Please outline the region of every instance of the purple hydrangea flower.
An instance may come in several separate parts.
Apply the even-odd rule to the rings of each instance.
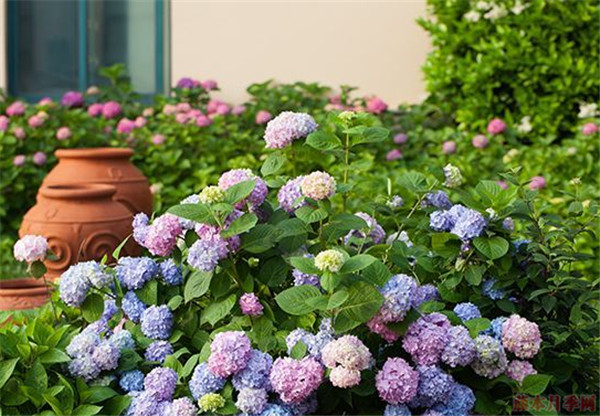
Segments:
[[[476,211],[465,207],[461,205],[455,205],[447,211],[435,211],[430,216],[430,227],[436,231],[446,231],[456,235],[462,240],[469,240],[480,235],[487,224],[483,215]]]
[[[244,369],[248,363],[252,353],[251,342],[244,332],[240,331],[225,331],[217,334],[210,346],[211,353],[208,360],[208,366],[211,372],[221,377],[227,377],[235,374]]]
[[[70,373],[74,376],[81,377],[86,381],[90,381],[97,377],[100,373],[100,368],[96,364],[89,353],[76,358],[72,360],[69,364],[69,369]]]
[[[417,394],[411,403],[411,407],[430,407],[435,404],[445,402],[449,395],[454,384],[455,384],[453,378],[436,366],[431,366],[424,365],[416,367],[419,375],[419,382]]]
[[[160,414],[163,407],[154,393],[149,391],[143,391],[135,396],[131,403],[130,407],[127,412],[127,416],[155,416]]]
[[[162,364],[167,356],[174,353],[173,346],[168,341],[160,340],[159,341],[155,341],[148,346],[145,352],[144,358],[148,361],[153,361],[158,362]]]
[[[173,316],[167,305],[156,306],[155,304],[145,309],[140,320],[142,333],[149,338],[154,339],[168,339],[171,333],[173,322]]]
[[[199,363],[196,367],[188,385],[194,399],[197,400],[201,397],[209,393],[213,393],[222,389],[226,382],[226,378],[220,377],[212,373],[209,369],[207,363]]]
[[[430,365],[438,363],[441,358],[441,355],[447,343],[447,332],[451,326],[447,317],[438,313],[434,313],[423,316],[409,326],[403,341],[403,347],[412,357],[415,362],[420,365]]]
[[[309,356],[321,361],[321,354],[323,349],[328,343],[334,339],[332,331],[325,329],[320,329],[317,334],[313,334],[301,329],[297,329],[290,332],[286,338],[286,344],[289,355],[297,342],[301,341],[306,345]]]
[[[180,285],[183,281],[183,277],[181,268],[171,259],[168,259],[160,263],[160,273],[164,282],[172,286]]]
[[[432,284],[424,284],[426,285],[418,286],[412,298],[412,304],[413,308],[417,309],[424,303],[430,301],[438,301],[440,298],[439,292],[436,287]]]
[[[84,100],[83,96],[80,92],[74,91],[69,91],[64,94],[61,99],[61,105],[71,108],[79,107],[83,106]]]
[[[383,416],[412,416],[412,414],[410,410],[407,406],[403,404],[399,404],[395,405],[388,404],[384,410]]]
[[[435,405],[432,409],[445,416],[450,416],[469,415],[475,404],[475,396],[472,390],[466,386],[458,383],[454,383],[449,394],[444,402]]]
[[[255,186],[249,197],[239,202],[234,206],[238,209],[242,209],[248,201],[251,207],[257,208],[263,204],[268,192],[267,184],[260,178],[253,174],[250,169],[235,169],[223,173],[219,179],[218,185],[221,189],[226,190],[232,186],[241,182],[249,180],[254,180]]]
[[[514,314],[502,325],[502,343],[505,348],[516,355],[517,357],[526,359],[534,357],[539,350],[541,342],[541,336],[538,325],[523,318],[518,315]]]
[[[468,330],[462,326],[452,326],[447,333],[447,343],[442,353],[441,358],[442,361],[452,367],[461,366],[465,366],[471,363],[476,354],[475,349],[475,342],[471,337]]]
[[[315,413],[318,407],[317,394],[313,392],[308,398],[303,401],[299,403],[295,403],[285,404],[279,400],[276,402],[290,411],[293,416],[303,416]]]
[[[532,365],[532,364],[526,361],[516,360],[512,360],[508,365],[506,371],[506,375],[512,379],[522,383],[525,378],[529,375],[537,374],[537,372]]]
[[[88,291],[91,287],[102,288],[108,286],[112,281],[112,277],[106,273],[101,265],[94,261],[89,261],[76,264],[72,266],[62,274],[59,285],[60,298],[69,306],[80,306],[86,298]]]
[[[177,238],[183,231],[178,217],[171,214],[164,214],[155,219],[151,225],[142,226],[142,230],[136,232],[135,225],[143,221],[134,219],[134,239],[141,245],[149,250],[153,255],[160,256],[169,256],[177,243]],[[144,237],[143,241],[138,240],[135,236]]]
[[[110,338],[110,342],[114,345],[121,351],[128,349],[135,349],[135,341],[131,333],[127,330],[122,329],[115,332]]]
[[[300,176],[289,180],[286,184],[282,186],[278,192],[277,196],[279,204],[285,211],[291,214],[292,213],[299,208],[307,204],[305,200],[299,201],[302,196],[301,186],[304,176]]]
[[[318,126],[313,117],[308,114],[288,111],[284,111],[276,117],[268,122],[264,135],[264,139],[266,143],[266,148],[284,148],[292,144],[294,141],[305,137],[316,130]]]
[[[146,305],[141,301],[133,291],[128,291],[123,298],[122,304],[121,306],[124,313],[131,321],[138,324],[143,313],[146,309]]]
[[[240,297],[239,302],[240,307],[243,314],[251,316],[258,316],[262,315],[264,308],[255,293],[245,293]]]
[[[403,358],[388,358],[381,370],[377,374],[375,380],[377,390],[381,399],[390,404],[395,405],[409,402],[416,396],[419,383],[419,373],[412,368]]]
[[[146,376],[144,380],[144,387],[146,392],[152,392],[159,401],[170,400],[174,393],[178,377],[177,373],[172,368],[158,367],[150,371]]]
[[[142,288],[144,284],[157,276],[159,268],[153,260],[147,257],[120,257],[115,268],[117,277],[123,286],[130,290],[136,290]]]
[[[456,305],[453,310],[456,315],[464,322],[472,319],[481,318],[481,313],[477,307],[477,306],[472,303],[468,302],[464,302]]]
[[[480,335],[475,338],[476,350],[476,356],[471,365],[476,374],[480,375],[480,376],[492,379],[500,375],[506,370],[507,364],[507,360],[505,352],[499,340],[486,335]]]
[[[417,284],[414,278],[404,274],[398,274],[391,277],[380,290],[384,300],[379,312],[385,323],[402,321],[405,317],[412,304],[412,299],[417,289]]]
[[[271,390],[271,387],[269,377],[273,361],[272,357],[268,354],[254,349],[247,363],[246,367],[234,375],[232,379],[232,383],[235,389],[240,390],[244,388]]]
[[[96,346],[100,343],[100,336],[93,331],[84,331],[74,336],[71,340],[69,344],[66,348],[66,351],[69,356],[73,358],[77,358],[82,356],[91,354],[94,350]]]
[[[370,238],[374,244],[382,244],[385,240],[386,234],[384,230],[373,217],[363,212],[359,212],[355,214],[353,214],[365,221],[367,225],[366,229],[358,230],[351,230],[344,238],[344,243],[347,244],[349,243],[351,238],[361,239]]]
[[[174,400],[167,408],[163,416],[196,416],[198,412],[198,409],[194,403],[187,397],[183,397]]]
[[[176,88],[183,89],[191,89],[195,87],[196,86],[196,82],[192,79],[188,77],[183,77],[178,80],[178,81],[176,85]]]
[[[209,272],[215,269],[219,261],[227,257],[229,251],[227,242],[216,234],[213,238],[202,238],[198,240],[189,248],[187,260],[188,264],[194,268],[205,272]]]
[[[265,408],[268,402],[268,398],[267,391],[263,389],[244,388],[239,391],[235,405],[239,410],[245,414],[253,415],[261,413]]]
[[[515,224],[513,219],[510,217],[506,217],[502,222],[502,228],[510,232],[513,232],[515,228]]]
[[[138,370],[131,370],[123,373],[120,378],[119,383],[120,387],[127,393],[134,391],[142,391],[144,387],[144,375],[142,371]]]
[[[426,194],[422,202],[422,207],[435,207],[440,209],[447,210],[451,208],[453,204],[448,196],[445,192],[440,190],[440,191],[433,192]]]
[[[306,357],[301,360],[296,360],[289,357],[275,359],[271,370],[270,379],[274,391],[278,393],[281,399],[285,403],[300,403],[309,397],[320,385],[323,379],[324,370],[321,364],[315,359],[311,357]]]

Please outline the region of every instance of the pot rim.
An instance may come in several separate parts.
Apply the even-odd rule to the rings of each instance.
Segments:
[[[14,279],[0,280],[0,297],[5,297],[17,295],[20,296],[26,295],[30,296],[45,295],[49,294],[51,289],[50,285],[45,284],[42,279],[26,278],[18,278]]]
[[[39,193],[46,198],[55,199],[88,199],[111,198],[117,191],[115,186],[107,184],[93,184],[89,183],[73,184],[58,184],[44,185],[40,188]]]
[[[59,160],[62,159],[120,159],[118,158],[129,159],[135,152],[130,148],[121,148],[100,147],[96,148],[63,149],[55,150],[55,155]]]

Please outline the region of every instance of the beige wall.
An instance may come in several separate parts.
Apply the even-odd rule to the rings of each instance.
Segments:
[[[346,84],[360,87],[361,94],[377,94],[392,105],[404,102],[415,102],[424,96],[424,86],[420,68],[430,47],[426,33],[415,22],[416,17],[425,16],[425,0],[321,2],[308,1],[298,2],[270,1],[231,1],[171,0],[172,69],[173,83],[183,75],[203,79],[212,78],[218,81],[222,90],[221,97],[230,101],[239,102],[245,98],[245,88],[251,83],[274,78],[281,82],[304,81],[315,81],[334,86]]]

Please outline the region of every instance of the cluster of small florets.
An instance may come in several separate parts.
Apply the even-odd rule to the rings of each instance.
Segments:
[[[371,354],[367,347],[356,337],[352,335],[346,335],[328,343],[322,350],[322,360],[324,365],[331,370],[329,377],[333,385],[340,388],[350,388],[359,384],[361,380],[361,371],[367,369],[370,365],[372,358]]]
[[[198,196],[198,201],[204,204],[211,204],[218,203],[223,201],[225,197],[225,193],[223,189],[222,189],[217,186],[207,186],[202,190]]]
[[[330,249],[319,252],[315,258],[315,267],[323,272],[328,272],[335,273],[339,272],[346,260],[346,256],[340,250]]]
[[[136,290],[141,288],[149,281],[157,277],[159,272],[159,268],[155,261],[147,257],[121,257],[118,261],[115,271],[121,285],[130,290]]]
[[[258,316],[262,315],[264,308],[257,296],[253,293],[246,293],[240,297],[239,301],[239,305],[241,310],[243,314],[251,316]]]
[[[471,365],[476,374],[488,378],[494,378],[504,373],[507,367],[507,360],[505,351],[500,341],[487,335],[480,335],[475,338],[476,350],[476,355]]]
[[[46,254],[48,250],[48,243],[45,237],[36,235],[25,235],[14,244],[13,251],[14,256],[17,261],[26,262],[30,264],[36,261],[42,261],[46,258]]]
[[[534,357],[539,350],[541,342],[541,337],[538,325],[523,318],[517,315],[512,315],[509,319],[504,322],[502,328],[502,342],[505,348],[520,358],[527,359]]]
[[[179,218],[170,214],[165,214],[157,218],[150,224],[148,216],[143,213],[139,213],[134,217],[133,224],[133,236],[136,242],[150,251],[153,255],[162,256],[168,256],[176,246],[177,239],[183,232]]]
[[[362,219],[366,222],[367,226],[366,228],[358,230],[351,230],[344,238],[345,244],[351,244],[355,242],[359,245],[363,244],[365,239],[368,238],[375,244],[380,244],[384,242],[386,235],[384,230],[373,217],[363,212],[357,212],[359,213],[353,214]]]
[[[449,188],[455,188],[461,185],[464,181],[464,180],[460,171],[457,167],[451,164],[447,164],[443,169],[444,174],[445,176],[445,180],[444,185]]]
[[[299,113],[288,111],[281,113],[276,117],[268,122],[264,135],[264,139],[266,143],[266,148],[283,148],[291,145],[294,141],[305,137],[316,130],[318,126],[312,116],[304,113]]]
[[[453,205],[453,204],[448,196],[445,192],[440,190],[440,191],[430,193],[426,194],[421,203],[422,208],[429,207],[433,207],[446,210],[450,209]]]
[[[271,370],[270,379],[273,390],[278,393],[281,400],[287,404],[296,403],[300,403],[308,399],[311,394],[316,391],[322,382],[324,373],[323,366],[319,361],[312,357],[306,357],[300,360],[298,360],[288,357],[283,358],[277,358],[274,362]]]
[[[432,365],[439,362],[443,351],[447,342],[447,332],[451,325],[447,317],[439,313],[432,313],[421,317],[410,325],[403,340],[403,347],[412,357],[413,361],[419,365]]]
[[[320,287],[320,281],[319,276],[315,274],[305,273],[295,268],[292,271],[292,275],[294,279],[294,286],[306,285],[310,285]],[[305,254],[303,257],[314,258],[314,255],[310,254]]]
[[[462,240],[470,240],[481,235],[487,223],[483,215],[477,211],[467,208],[462,205],[454,205],[448,210],[441,210],[433,212],[430,216],[430,225],[433,230],[440,232],[440,231],[449,232],[456,235]]]
[[[332,197],[336,190],[336,181],[332,176],[325,172],[315,171],[304,177],[300,185],[301,190],[303,195],[317,201],[327,199]]]
[[[202,238],[198,240],[189,248],[187,260],[188,264],[194,268],[202,271],[209,272],[215,269],[219,261],[227,257],[229,250],[227,242],[219,235],[213,235],[206,238]]]
[[[255,184],[254,188],[249,196],[235,205],[236,209],[242,209],[247,203],[251,209],[258,209],[264,202],[268,192],[267,185],[264,180],[253,174],[250,169],[233,169],[222,174],[218,181],[218,186],[224,191],[241,182],[253,180]]]
[[[167,305],[155,306],[157,305],[152,305],[144,310],[140,319],[140,326],[143,334],[148,338],[162,340],[168,339],[171,334],[173,323],[173,315]]]
[[[105,267],[94,261],[89,261],[76,264],[72,266],[61,275],[59,286],[60,297],[68,306],[81,306],[91,288],[102,289],[110,285],[113,280],[112,276],[106,271]]]
[[[454,307],[453,312],[464,322],[468,321],[472,319],[481,318],[481,313],[476,305],[472,303],[468,302],[464,302],[458,304]]]
[[[306,345],[308,355],[318,360],[322,360],[322,352],[325,346],[334,340],[333,331],[330,325],[330,320],[324,320],[320,327],[318,332],[314,334],[303,329],[296,329],[290,332],[286,338],[286,343],[288,354],[290,354],[299,341]]]
[[[280,207],[290,214],[294,212],[299,208],[307,204],[302,198],[303,196],[301,188],[301,184],[304,179],[304,176],[299,176],[288,181],[282,186],[278,192],[277,196]]]

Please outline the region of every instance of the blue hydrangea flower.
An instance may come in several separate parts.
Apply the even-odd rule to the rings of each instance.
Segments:
[[[512,232],[513,232],[515,228],[515,224],[513,219],[510,217],[506,217],[502,222],[502,228],[507,231]]]
[[[506,297],[506,291],[502,289],[495,288],[497,280],[493,278],[483,280],[482,287],[482,294],[493,300],[497,300],[502,299]]]
[[[80,306],[86,298],[88,291],[92,286],[100,289],[106,287],[112,282],[112,278],[104,269],[100,264],[94,261],[88,261],[73,265],[61,275],[59,286],[60,297],[68,306]]]
[[[294,416],[291,410],[286,406],[271,403],[267,405],[263,411],[258,415],[260,416]]]
[[[398,195],[393,195],[389,201],[387,203],[388,207],[390,207],[392,209],[397,209],[402,207],[404,203],[403,198]]]
[[[119,349],[108,340],[102,340],[100,344],[95,347],[91,357],[95,365],[101,370],[113,370],[117,368],[120,355]]]
[[[235,405],[241,411],[246,414],[252,415],[257,414],[263,411],[267,404],[268,398],[267,391],[263,389],[244,388],[239,391]]]
[[[158,267],[154,260],[147,257],[121,257],[118,261],[117,265],[115,269],[117,277],[123,286],[130,290],[136,290],[142,288],[144,284],[158,275]]]
[[[428,301],[436,301],[440,299],[439,293],[436,287],[432,284],[426,284],[420,286],[416,288],[415,292],[412,298],[412,304],[413,308],[418,309],[420,305]]]
[[[525,239],[521,239],[523,240],[518,240],[513,242],[513,246],[514,246],[516,251],[519,252],[522,248],[526,248],[526,246],[532,241]]]
[[[207,394],[216,392],[222,389],[227,381],[226,379],[215,375],[209,371],[207,363],[204,362],[197,365],[189,382],[189,388],[195,400],[197,400],[201,397]]]
[[[181,268],[175,264],[175,263],[172,259],[168,259],[159,264],[162,278],[164,282],[172,286],[180,285],[182,283],[183,279]]]
[[[447,343],[442,353],[441,359],[445,363],[452,367],[461,366],[465,366],[471,363],[475,356],[475,342],[471,337],[468,330],[462,326],[452,326],[447,332]]]
[[[486,220],[482,214],[474,210],[465,207],[461,205],[454,205],[448,212],[454,220],[454,224],[450,232],[458,236],[462,240],[469,240],[480,235],[487,224]]]
[[[144,380],[144,387],[145,391],[152,392],[159,401],[171,400],[174,393],[178,378],[178,374],[173,369],[164,367],[156,367],[147,374]]]
[[[143,313],[146,309],[146,305],[141,301],[133,291],[128,291],[125,295],[122,301],[122,305],[121,306],[124,313],[131,321],[138,324]]]
[[[332,332],[327,330],[321,330],[314,334],[308,332],[302,329],[297,329],[290,332],[286,338],[286,344],[289,355],[296,344],[301,340],[307,347],[307,351],[308,355],[319,360],[321,359],[321,351],[328,343],[334,339]]]
[[[412,414],[410,410],[407,406],[403,404],[399,404],[395,405],[388,404],[385,409],[383,415],[384,416],[412,416]]]
[[[491,323],[490,327],[483,331],[483,334],[488,335],[498,340],[502,340],[502,330],[504,322],[509,318],[506,317],[497,317],[492,320]]]
[[[499,340],[486,335],[480,335],[475,338],[476,348],[476,356],[471,365],[476,374],[491,379],[495,378],[504,372],[507,367],[507,360],[505,351],[500,341]]]
[[[172,345],[167,341],[155,341],[148,346],[145,352],[145,356],[144,356],[147,361],[153,361],[163,363],[166,357],[174,352]]]
[[[446,210],[451,208],[453,205],[447,194],[443,191],[440,191],[428,193],[425,197],[422,202],[422,207],[428,207],[432,206],[437,208]]]
[[[417,393],[415,397],[410,403],[411,407],[430,407],[435,404],[446,401],[450,393],[454,383],[453,378],[438,367],[436,366],[418,366],[417,370],[419,374],[419,381]]]
[[[269,354],[253,349],[247,365],[244,369],[234,375],[232,379],[232,383],[235,389],[240,390],[246,388],[271,390],[271,387],[269,377],[273,360]]]
[[[464,302],[456,305],[453,310],[456,315],[464,322],[473,319],[477,318],[481,318],[481,313],[477,307],[477,306],[472,303],[468,302]]]
[[[120,387],[127,393],[134,391],[142,391],[143,387],[144,375],[142,371],[138,370],[131,370],[123,373],[120,378],[119,383]]]
[[[466,386],[455,382],[446,401],[435,405],[432,409],[446,416],[464,416],[469,415],[475,404],[475,396],[472,390]]]
[[[69,364],[69,370],[72,375],[78,377],[82,377],[85,381],[90,381],[97,377],[101,371],[97,364],[93,361],[91,354],[86,354],[73,359]]]
[[[173,322],[173,317],[172,313],[166,305],[158,306],[154,305],[147,308],[142,314],[140,321],[143,334],[149,338],[154,339],[168,339],[171,333]]]
[[[109,299],[105,299],[104,304],[104,310],[101,319],[105,321],[109,321],[118,311],[119,310],[114,299],[110,298]]]
[[[411,277],[404,274],[398,274],[391,277],[380,290],[384,298],[384,302],[379,311],[385,322],[398,322],[403,320],[411,306],[413,296],[417,289],[417,282]]]
[[[82,357],[80,356],[91,354],[96,346],[100,343],[100,339],[99,335],[94,332],[90,331],[82,331],[81,333],[74,336],[69,344],[66,348],[66,351],[69,356],[73,358]]]
[[[114,333],[110,338],[110,342],[114,345],[121,351],[128,349],[135,349],[135,342],[131,333],[127,330],[121,330]]]
[[[142,391],[139,395],[135,396],[131,404],[127,414],[133,416],[155,416],[160,414],[161,407],[158,399],[154,393],[149,391]]]
[[[218,263],[223,257],[223,253],[227,253],[228,249],[227,242],[220,238],[209,238],[207,239],[199,239],[189,248],[187,260],[188,264],[196,269],[207,272],[214,270]]]
[[[451,217],[447,211],[436,211],[430,214],[430,226],[434,231],[441,232],[447,232],[451,230],[454,224]]]
[[[317,397],[316,393],[312,393],[308,398],[301,402],[297,403],[293,403],[287,404],[283,403],[280,399],[277,400],[277,404],[282,406],[287,409],[291,412],[293,416],[303,416],[315,413],[317,411],[318,405]]]

